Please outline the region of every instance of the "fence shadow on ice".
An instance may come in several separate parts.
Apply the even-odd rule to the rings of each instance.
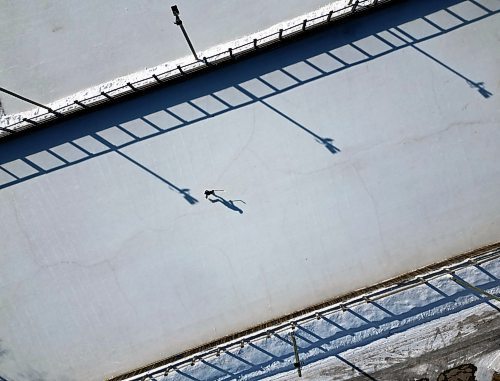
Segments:
[[[360,347],[439,318],[444,317],[481,303],[486,303],[495,311],[500,312],[499,308],[485,297],[461,286],[446,277],[441,277],[421,284],[411,291],[406,291],[374,301],[319,315],[311,321],[295,325],[294,334],[296,339],[302,366],[333,356],[346,365],[369,379],[376,380],[372,376],[347,358],[343,352]],[[197,381],[246,379],[255,380],[293,370],[294,355],[292,342],[286,332],[274,332],[266,338],[244,343],[240,347],[222,351],[220,356],[202,359],[191,366],[173,369],[165,376],[151,374],[156,378],[163,381],[178,381],[188,379]],[[483,266],[475,264],[472,270],[476,275],[480,273],[481,283],[476,286],[488,290],[500,288],[500,280]],[[405,292],[413,293],[407,295],[408,305],[402,303]],[[463,275],[453,274],[460,279]]]
[[[174,184],[124,153],[122,149],[133,144],[157,137],[206,119],[215,117],[251,104],[259,103],[285,119],[332,154],[340,153],[340,148],[333,144],[333,138],[315,133],[312,126],[305,126],[271,104],[268,99],[276,95],[405,48],[413,48],[464,80],[467,86],[473,87],[485,98],[492,96],[483,83],[472,79],[433,57],[415,44],[434,38],[498,13],[498,9],[491,10],[475,0],[445,0],[437,2],[409,0],[395,3],[385,9],[350,19],[307,37],[287,44],[279,48],[191,79],[97,111],[21,136],[0,142],[0,189],[103,155],[114,152],[165,183],[192,205],[199,201],[189,194],[190,189]],[[411,22],[419,22],[418,33],[411,30]]]

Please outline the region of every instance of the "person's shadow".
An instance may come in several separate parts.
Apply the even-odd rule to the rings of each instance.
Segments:
[[[246,203],[242,200],[227,200],[222,197],[218,195],[212,195],[216,198],[215,199],[209,198],[208,199],[210,202],[215,203],[219,202],[221,203],[228,208],[237,212],[241,214],[243,214],[243,210],[236,206],[234,202],[241,202],[245,204]]]

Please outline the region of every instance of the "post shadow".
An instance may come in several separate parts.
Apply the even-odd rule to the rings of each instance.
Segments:
[[[260,102],[292,123],[296,126],[315,138],[315,141],[319,143],[325,147],[331,154],[336,154],[342,151],[337,147],[332,144],[333,139],[326,137],[322,137],[318,135],[312,131],[285,114],[269,104],[268,102],[262,101]]]
[[[279,361],[279,358],[275,355],[270,352],[251,342],[248,342],[248,345],[253,348],[263,353],[268,356],[272,359]]]
[[[342,331],[347,331],[347,329],[342,326],[336,322],[335,323],[332,319],[325,317],[327,316],[321,315],[320,317],[327,322]],[[355,336],[352,333],[349,335]]]
[[[422,54],[438,64],[451,72],[464,80],[471,88],[475,88],[485,99],[489,98],[494,95],[485,88],[484,82],[475,82],[444,63],[422,49],[416,45],[417,41],[411,36],[407,33],[398,27],[393,28],[413,41],[409,43],[410,46]],[[388,32],[397,38],[399,38],[396,34],[389,30]]]
[[[317,345],[314,344],[320,343],[324,343],[325,339],[322,337],[303,327],[299,324],[297,324],[297,329],[303,331],[307,334],[315,338],[317,341],[315,342],[311,340],[306,338],[302,335],[297,332],[295,333],[296,337],[297,337],[306,342],[312,345],[324,352],[328,351],[324,348],[323,348],[321,344]],[[304,352],[303,348],[299,347],[299,352]]]
[[[360,314],[348,307],[346,307],[346,311],[344,312],[348,312],[364,322],[371,325],[376,323],[372,322]],[[378,325],[375,325],[375,327],[378,327]]]
[[[444,292],[435,286],[430,283],[429,281],[425,281],[423,284],[430,288],[439,294],[444,298],[446,299],[450,297],[449,295],[448,295]]]
[[[500,308],[491,302],[488,297],[472,289],[470,289],[458,283],[457,284],[464,289],[467,293],[475,295],[479,300],[485,303],[491,307],[499,312],[500,312]],[[454,277],[464,282],[469,283],[461,277],[454,273],[453,276]]]
[[[284,342],[290,349],[287,353],[280,356],[272,354],[269,352],[257,347],[257,350],[267,354],[270,358],[270,359],[263,362],[257,364],[253,364],[230,352],[226,351],[225,353],[241,361],[242,361],[248,365],[252,365],[250,368],[243,370],[235,375],[235,380],[250,374],[257,371],[266,370],[266,378],[286,371],[295,369],[293,364],[286,365],[282,368],[276,367],[272,369],[266,369],[268,367],[272,364],[276,364],[276,362],[282,362],[294,355],[293,348],[293,344],[287,339],[281,336],[279,333],[276,332],[272,334],[278,339]],[[251,342],[247,343],[253,348],[254,347]]]
[[[221,367],[211,363],[208,361],[204,359],[199,360],[204,364],[226,375],[232,377],[230,378],[235,378],[236,376],[235,374],[228,371],[222,368]]]
[[[473,266],[482,272],[486,275],[490,277],[493,280],[499,281],[497,280],[499,280],[496,276],[492,274],[481,266],[480,264],[473,264]]]
[[[377,302],[372,300],[371,302],[370,300],[370,304],[376,307],[385,313],[390,316],[395,316],[395,314],[390,311],[386,308],[381,305]]]
[[[373,381],[378,381],[378,380],[354,364],[350,362],[338,354],[337,354],[334,356],[364,376]]]
[[[110,151],[116,152],[119,155],[156,178],[160,180],[169,186],[169,188],[174,190],[184,197],[185,201],[192,205],[194,205],[199,202],[197,199],[189,194],[190,189],[177,187],[176,185],[157,174],[142,164],[133,159],[115,147],[109,144],[108,142],[97,135],[94,136],[94,138],[102,143],[108,147]]]
[[[204,381],[191,375],[179,369],[175,369],[175,373],[176,372],[184,377],[185,377],[191,380],[196,381]]]
[[[291,346],[289,347],[293,347],[293,346],[292,342],[287,339],[283,337],[278,333],[274,333],[275,338],[276,337],[280,340],[289,345]],[[294,351],[290,352],[293,353],[293,352]]]
[[[256,101],[260,101],[260,103],[264,105],[293,124],[302,130],[315,138],[315,141],[323,145],[330,153],[335,154],[340,152],[340,149],[332,144],[333,139],[325,137],[321,137],[312,131],[296,121],[264,100],[257,97],[245,89],[238,85],[234,88],[236,88],[251,98]]]
[[[233,353],[228,350],[229,351],[225,351],[225,355],[226,354],[245,364],[251,368],[249,369],[253,369],[253,371],[262,369],[262,366],[257,365],[259,364],[254,364],[247,360]]]

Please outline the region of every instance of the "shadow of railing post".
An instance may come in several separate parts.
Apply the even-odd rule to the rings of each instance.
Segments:
[[[116,153],[130,162],[134,164],[156,178],[162,181],[166,184],[172,189],[176,191],[183,196],[186,201],[190,204],[193,205],[199,202],[198,200],[189,194],[190,189],[183,189],[176,186],[176,185],[154,172],[150,169],[133,159],[129,156],[124,153],[114,146],[110,144],[105,140],[97,135],[92,136],[100,142],[105,145],[112,151]]]
[[[412,36],[398,27],[393,28],[400,33],[404,35],[412,41],[407,44],[417,51],[438,64],[451,72],[464,80],[470,87],[474,88],[485,98],[490,98],[493,94],[485,88],[484,82],[475,82],[444,63],[422,49],[415,44],[419,41]],[[395,33],[389,30],[388,32],[392,34],[394,37],[399,38]]]
[[[500,297],[496,295],[487,292],[477,286],[471,284],[455,273],[451,271],[450,275],[450,279],[456,283],[465,290],[469,293],[476,296],[480,300],[499,312],[500,312],[500,308],[491,302],[490,299],[493,298],[498,301],[500,301]]]
[[[378,381],[378,380],[354,364],[350,362],[338,354],[336,354],[335,357],[353,369],[369,379],[373,381]]]

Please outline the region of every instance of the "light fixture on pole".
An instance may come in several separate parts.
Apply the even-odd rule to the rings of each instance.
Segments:
[[[188,44],[190,48],[192,53],[197,61],[199,59],[190,40],[184,27],[182,21],[179,16],[180,13],[177,6],[175,5],[174,4],[171,8],[172,12],[176,19],[175,20],[174,24],[178,25],[181,29],[185,38],[186,38]]]

